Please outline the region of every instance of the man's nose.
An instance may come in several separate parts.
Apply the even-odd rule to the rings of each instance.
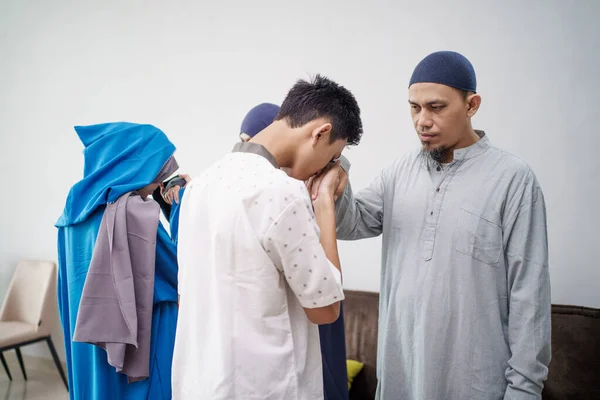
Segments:
[[[420,127],[428,129],[432,127],[433,125],[433,121],[431,117],[431,114],[426,110],[422,110],[418,117],[417,124]]]

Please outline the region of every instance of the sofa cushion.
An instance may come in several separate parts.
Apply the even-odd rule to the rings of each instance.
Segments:
[[[549,375],[543,391],[543,399],[549,400],[576,399],[600,399],[600,309],[575,306],[552,305],[552,357],[549,369]]]
[[[348,385],[348,390],[350,390],[355,377],[361,372],[364,367],[364,364],[358,361],[354,360],[348,360],[346,361],[347,365]]]
[[[543,400],[584,399],[600,399],[600,309],[562,305],[552,305],[552,358],[549,369],[549,375],[542,394]],[[347,358],[357,360],[365,364],[364,369],[355,378],[350,393],[350,400],[374,400],[377,384],[376,371],[378,314],[378,293],[354,291],[345,291],[344,312],[347,353]]]

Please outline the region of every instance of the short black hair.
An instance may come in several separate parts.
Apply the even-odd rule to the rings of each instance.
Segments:
[[[362,123],[360,115],[360,109],[354,96],[350,91],[333,81],[321,75],[317,75],[309,82],[302,80],[298,80],[288,93],[275,120],[285,120],[293,128],[301,127],[318,118],[328,118],[332,126],[330,138],[332,143],[340,139],[346,139],[349,145],[355,145],[359,144],[363,131]]]

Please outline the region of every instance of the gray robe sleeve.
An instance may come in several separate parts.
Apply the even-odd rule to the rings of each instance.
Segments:
[[[335,209],[337,229],[337,238],[343,240],[354,240],[378,236],[382,233],[383,221],[384,199],[384,172],[374,179],[368,187],[360,191],[354,196],[350,183],[348,183],[343,195],[337,200]],[[342,155],[341,160],[341,167],[349,174],[350,162]]]
[[[507,266],[508,301],[509,307],[508,338],[511,354],[506,372],[508,384],[504,399],[540,399],[544,381],[546,380],[551,356],[551,307],[546,218],[545,204],[542,192],[531,170],[517,193],[505,207],[504,231]]]

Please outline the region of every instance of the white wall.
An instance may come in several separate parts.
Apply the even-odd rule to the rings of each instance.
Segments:
[[[549,221],[553,302],[600,307],[600,273],[595,248],[600,217],[596,202],[600,194],[598,182],[600,141],[597,126],[600,59],[600,38],[597,20],[600,10],[598,0],[488,1],[324,1],[285,2],[272,0],[203,2],[129,1],[84,2],[7,0],[0,3],[0,166],[4,174],[0,216],[0,295],[4,294],[16,260],[26,257],[56,259],[56,231],[53,224],[61,213],[67,191],[82,175],[82,148],[71,126],[119,120],[152,123],[163,129],[178,147],[177,159],[184,170],[196,175],[233,146],[243,114],[259,101],[280,102],[296,79],[320,71],[352,89],[362,108],[366,133],[361,145],[347,153],[353,162],[352,182],[359,189],[402,152],[418,144],[410,122],[406,99],[408,78],[418,60],[434,50],[451,49],[463,52],[475,64],[484,103],[475,127],[486,130],[494,143],[523,157],[533,166],[546,193]],[[380,240],[341,244],[347,288],[378,290]],[[38,347],[31,352],[46,355],[46,350]]]

